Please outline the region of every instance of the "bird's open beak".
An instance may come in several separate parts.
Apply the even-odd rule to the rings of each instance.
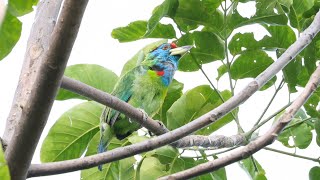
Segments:
[[[170,50],[170,55],[183,55],[190,50],[193,46],[189,45],[186,46],[178,47]]]

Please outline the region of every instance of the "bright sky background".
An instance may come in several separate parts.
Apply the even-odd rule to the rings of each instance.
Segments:
[[[136,52],[149,43],[157,41],[153,39],[143,40],[127,43],[120,43],[111,37],[111,30],[117,27],[124,26],[133,21],[140,20],[147,20],[150,16],[152,11],[155,6],[163,2],[162,0],[139,0],[135,1],[127,0],[108,1],[100,0],[89,1],[89,2],[68,65],[84,63],[97,64],[101,65],[113,71],[119,75],[125,62],[133,56]],[[23,23],[23,28],[21,37],[18,43],[10,54],[4,60],[0,61],[0,81],[3,85],[0,91],[0,136],[4,131],[4,125],[9,112],[23,61],[27,41],[30,31],[35,13],[31,13],[20,18]],[[272,180],[279,179],[307,179],[308,175],[309,169],[317,164],[310,161],[295,158],[263,150],[262,150],[254,155],[265,170],[268,178]],[[245,130],[249,130],[265,107],[274,92],[274,88],[271,88],[267,91],[256,93],[253,97],[240,107],[240,120]],[[33,163],[40,163],[40,145],[47,134],[50,128],[62,113],[82,101],[78,100],[70,100],[62,102],[55,101],[48,121],[34,156]],[[175,78],[185,84],[184,91],[203,84],[208,84],[204,76],[199,72],[189,73],[177,72]],[[236,163],[227,167],[227,176],[229,180],[249,179],[243,170]],[[265,116],[266,117],[274,112],[287,103],[288,95],[285,94],[285,88],[279,93],[278,98]],[[38,180],[71,179],[80,179],[80,171],[76,172],[53,176],[49,176],[34,178]],[[266,32],[263,28],[256,26],[246,26],[240,30],[256,32],[255,37],[258,39],[263,37]],[[212,63],[203,67],[213,81],[217,76],[217,71],[218,63]],[[215,134],[231,135],[236,134],[236,127],[234,123],[230,123]],[[319,147],[312,147],[302,151],[297,148],[297,153],[307,156],[316,157],[319,155]],[[248,16],[254,12],[254,4],[250,3],[242,6],[244,10],[239,12],[243,15]],[[225,75],[219,82],[219,87],[228,87],[228,80]],[[251,80],[248,79],[238,82],[236,91],[238,91]],[[272,147],[288,151],[280,143],[276,142]],[[263,133],[268,127],[259,131]],[[295,151],[292,148],[290,152]]]

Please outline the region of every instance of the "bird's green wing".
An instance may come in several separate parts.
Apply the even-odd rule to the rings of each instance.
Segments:
[[[129,101],[131,96],[132,96],[132,87],[136,76],[140,75],[146,72],[146,71],[145,67],[141,66],[137,66],[128,72],[120,78],[113,91],[112,94],[113,95],[117,97],[123,101],[127,102]],[[118,117],[120,113],[117,111],[107,107],[105,115],[106,115],[104,123],[105,122],[112,126],[114,124]]]

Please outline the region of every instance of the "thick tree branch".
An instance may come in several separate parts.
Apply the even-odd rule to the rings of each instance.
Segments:
[[[251,155],[270,144],[274,142],[274,141],[285,127],[291,120],[299,109],[300,109],[310,96],[317,88],[320,82],[320,65],[312,75],[308,83],[303,91],[294,102],[290,105],[286,111],[270,130],[256,140],[252,141],[247,145],[233,152],[228,155],[223,157],[197,166],[171,175],[160,178],[158,179],[160,180],[187,179],[217,170],[220,168],[243,159],[247,158]]]
[[[34,84],[32,80],[36,76],[37,72],[37,68],[41,62],[44,57],[44,50],[48,49],[50,36],[54,28],[59,12],[61,6],[62,0],[53,1],[47,0],[43,0],[45,1],[40,1],[37,7],[37,12],[35,17],[35,21],[32,28],[28,41],[24,60],[19,79],[19,82],[15,92],[15,95],[9,115],[7,119],[5,130],[3,137],[5,141],[9,142],[13,134],[16,123],[21,117],[22,113],[22,107],[25,106],[27,100],[32,89]]]
[[[290,46],[279,58],[279,59],[272,64],[268,68],[236,95],[215,109],[189,123],[181,127],[154,138],[135,144],[120,148],[118,148],[99,154],[86,157],[79,159],[35,165],[30,167],[28,175],[30,177],[42,175],[48,175],[69,172],[93,167],[97,165],[114,161],[138,154],[144,152],[146,152],[176,141],[195,131],[207,126],[208,125],[215,122],[222,117],[247,100],[251,96],[278,72],[282,69],[301,51],[309,44],[320,29],[320,13],[317,13],[313,22],[298,39],[295,43]]]
[[[144,119],[144,114],[139,110],[135,108],[129,104],[111,95],[100,90],[68,77],[64,76],[62,79],[61,88],[71,91],[112,108],[117,110],[121,112],[132,119],[140,124],[155,134],[160,135],[170,131],[167,128],[161,125],[156,121],[149,117],[146,119]],[[204,136],[194,135],[190,135],[172,144],[173,146],[180,147],[189,147],[193,146],[212,147],[219,148],[232,147],[237,145],[241,145],[245,140],[244,135],[235,135],[228,137],[222,135]]]
[[[22,100],[18,99],[18,108],[21,108],[19,117],[14,115],[10,118],[15,122],[13,135],[9,142],[6,152],[6,157],[10,170],[12,180],[21,179],[25,179],[38,141],[45,125],[58,89],[70,54],[80,26],[81,20],[87,4],[87,0],[80,1],[76,0],[65,0],[61,12],[59,19],[52,33],[47,34],[43,34],[42,29],[38,29],[39,34],[36,34],[39,39],[44,35],[51,35],[48,38],[49,41],[43,41],[39,43],[33,41],[29,41],[30,47],[27,51],[26,57],[37,61],[30,61],[29,67],[22,67],[28,69],[21,72],[26,73],[32,71],[31,75],[27,73],[28,79],[25,79],[25,83],[30,83],[29,89],[25,89],[22,95],[26,96]],[[48,11],[53,1],[47,1],[39,7],[41,11]],[[47,22],[43,22],[41,16],[36,16],[38,23],[45,23],[47,26]],[[54,23],[51,18],[49,23]],[[42,25],[36,28],[41,28]]]

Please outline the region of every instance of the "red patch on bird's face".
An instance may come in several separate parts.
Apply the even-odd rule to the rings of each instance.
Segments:
[[[172,42],[170,45],[171,47],[171,49],[177,48],[177,45],[176,44]]]
[[[156,73],[158,76],[162,76],[166,73],[163,71],[156,71]]]

